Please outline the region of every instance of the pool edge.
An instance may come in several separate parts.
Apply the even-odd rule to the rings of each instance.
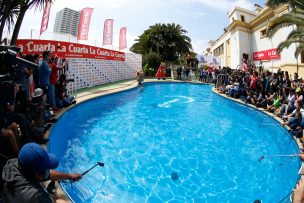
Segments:
[[[221,94],[217,91],[215,87],[213,87],[212,90],[213,93],[221,97],[226,99],[240,104],[246,107],[260,112],[273,119],[279,123],[282,123],[283,121],[283,120],[267,111],[262,108],[259,108],[253,105],[249,104],[247,104],[241,100],[230,97],[225,94]],[[304,177],[302,178],[302,175],[300,175],[301,171],[303,168],[304,164],[300,162],[299,165],[299,171],[297,175],[298,177],[297,181],[295,183],[295,187],[299,181],[304,178]],[[297,146],[299,151],[301,152],[301,147],[303,150],[303,145],[300,140],[299,138],[295,138],[294,136],[291,136],[294,140]],[[281,126],[287,130],[289,130],[290,129],[286,126]],[[293,191],[293,189],[290,194],[289,191],[287,192],[291,195]],[[288,194],[287,199],[289,196]],[[280,203],[282,201],[281,199]]]

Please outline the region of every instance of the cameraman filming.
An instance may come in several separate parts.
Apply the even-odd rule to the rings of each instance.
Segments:
[[[71,79],[67,79],[65,74],[61,74],[57,83],[55,87],[56,104],[58,108],[62,108],[67,107],[71,105],[76,103],[74,97],[70,97],[67,95],[67,91],[66,86],[68,82],[73,82],[75,81]]]

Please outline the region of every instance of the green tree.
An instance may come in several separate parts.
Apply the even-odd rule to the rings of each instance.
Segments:
[[[158,23],[148,28],[150,29],[145,30],[143,34],[139,36],[136,43],[132,46],[130,50],[136,53],[139,53],[144,55],[153,52],[159,54],[162,60],[175,61],[178,57],[178,55],[187,53],[192,50],[191,39],[186,35],[187,31],[183,29],[181,25],[173,23],[171,24],[162,24]]]
[[[0,0],[0,42],[2,39],[3,32],[6,24],[8,31],[9,29],[10,31],[14,24],[19,12],[19,8],[20,0],[14,0],[16,1],[10,0]]]
[[[273,8],[274,8],[281,5],[282,4],[289,4],[290,8],[291,8],[289,13],[284,14],[273,21],[271,25],[268,29],[268,35],[271,39],[277,32],[277,31],[284,27],[286,27],[293,26],[293,30],[287,37],[285,41],[281,42],[278,46],[278,50],[279,54],[283,49],[290,47],[290,45],[295,44],[296,46],[295,57],[298,58],[298,57],[304,50],[304,4],[302,0],[270,0],[266,3]]]
[[[54,0],[23,0],[22,2],[21,0],[20,7],[18,17],[15,25],[11,41],[11,45],[15,45],[17,40],[22,23],[23,20],[26,12],[31,9],[33,8],[35,9],[42,10],[44,7],[47,1],[53,4]]]
[[[278,7],[279,6],[283,4],[288,4],[293,8],[295,8],[297,6],[304,6],[304,4],[303,0],[268,0],[266,4],[267,5],[271,7],[272,8]]]
[[[147,63],[149,67],[155,69],[153,70],[157,70],[157,69],[161,62],[161,58],[160,58],[159,54],[158,54],[154,52],[150,52],[144,55],[143,56],[142,62],[145,66]]]

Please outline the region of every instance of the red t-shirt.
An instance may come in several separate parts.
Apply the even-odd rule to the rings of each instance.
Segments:
[[[51,67],[52,71],[50,75],[50,84],[52,85],[56,85],[58,77],[58,73],[59,67],[58,69],[57,63],[53,63],[49,65]]]
[[[250,77],[250,88],[252,89],[256,89],[257,82],[258,78],[252,75]]]

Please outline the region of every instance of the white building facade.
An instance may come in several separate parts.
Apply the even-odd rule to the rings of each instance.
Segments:
[[[54,27],[54,32],[58,33],[69,34],[76,36],[78,35],[78,26],[80,17],[80,13],[79,11],[75,11],[71,9],[67,8],[64,8],[64,9],[56,13],[56,17]]]
[[[292,45],[287,49],[283,50],[281,54],[276,54],[276,49],[280,42],[284,41],[293,29],[292,27],[283,28],[276,33],[273,38],[268,38],[266,35],[267,26],[271,26],[272,21],[279,16],[289,11],[288,5],[284,5],[274,10],[268,7],[262,8],[257,6],[255,12],[244,9],[236,6],[228,15],[230,24],[225,30],[224,34],[215,41],[210,41],[209,46],[205,52],[205,54],[220,57],[222,62],[222,66],[227,66],[234,69],[239,67],[242,63],[244,59],[252,60],[256,65],[263,64],[264,68],[275,71],[280,68],[284,71],[289,71],[290,73],[297,72],[297,68],[300,75],[304,76],[304,54],[295,59],[294,53],[297,45]]]

